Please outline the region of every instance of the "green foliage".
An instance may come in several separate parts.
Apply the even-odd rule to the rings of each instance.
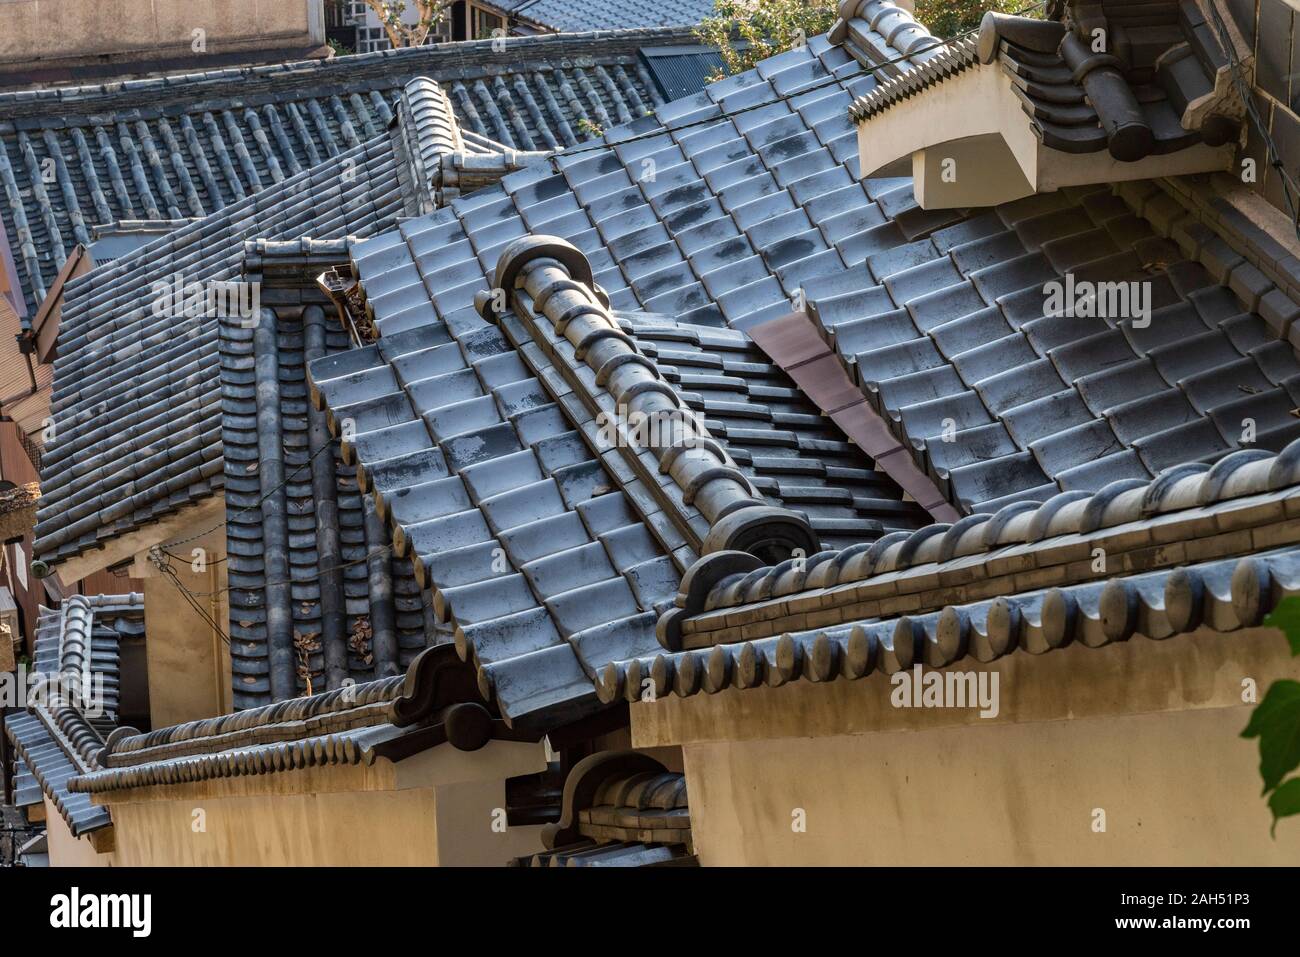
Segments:
[[[343,56],[352,55],[354,51],[337,40],[331,39],[327,41],[335,56]]]
[[[1033,0],[916,0],[915,18],[923,23],[934,36],[950,38],[977,28],[985,12],[1016,13],[1026,16],[1039,16],[1041,8],[1022,10],[1031,4]]]
[[[582,133],[584,138],[595,138],[603,135],[603,129],[599,123],[593,121],[586,117],[579,117],[575,124],[580,132]]]
[[[697,27],[696,34],[702,42],[719,49],[724,62],[724,69],[710,77],[710,81],[751,69],[764,59],[802,45],[810,38],[828,31],[837,19],[838,0],[715,0],[714,13]],[[1026,11],[1034,0],[917,0],[915,17],[937,37],[948,38],[976,29],[985,12],[1020,13],[1027,16],[1041,16],[1042,5]]]
[[[1262,623],[1263,627],[1279,628],[1285,634],[1291,647],[1293,656],[1300,656],[1300,600],[1288,599],[1283,601],[1269,614],[1265,617]]]
[[[1282,780],[1300,765],[1300,682],[1283,679],[1274,682],[1253,712],[1242,737],[1259,739],[1260,773],[1273,817],[1273,833],[1280,818],[1300,814],[1300,775]],[[1300,655],[1300,598],[1291,597],[1283,600],[1262,622],[1263,627],[1279,628],[1286,636],[1294,656]]]
[[[805,44],[808,39],[829,30],[836,18],[837,0],[715,0],[714,14],[696,27],[696,34],[702,42],[718,49],[724,62],[724,70],[709,80],[749,70],[762,60]]]

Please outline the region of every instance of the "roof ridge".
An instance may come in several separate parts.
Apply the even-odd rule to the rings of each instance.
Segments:
[[[981,555],[988,555],[1010,546],[1036,546],[1064,536],[1091,534],[1134,522],[1267,493],[1279,493],[1300,485],[1300,438],[1275,455],[1263,449],[1241,449],[1218,460],[1213,466],[1193,462],[1170,467],[1148,482],[1130,478],[1112,482],[1091,494],[1079,490],[1062,492],[1040,503],[1023,501],[1008,504],[994,513],[976,513],[951,524],[937,522],[913,532],[894,532],[871,544],[813,555],[800,576],[788,568],[779,566],[739,578],[718,578],[710,588],[705,610],[713,611],[850,583],[864,584],[879,575]]]
[[[1191,633],[1204,626],[1221,633],[1257,626],[1282,599],[1300,595],[1300,553],[1293,549],[1084,583],[945,606],[933,612],[774,635],[757,639],[610,663],[600,673],[596,691],[601,702],[644,701],[645,681],[653,682],[652,701],[674,693],[681,697],[733,688],[773,687],[803,678],[812,682],[864,678],[873,673],[893,674],[915,667],[941,668],[970,657],[985,665],[1020,649],[1037,655],[1076,643],[1095,648],[1126,641],[1139,634],[1158,640]]]
[[[792,553],[810,555],[820,544],[803,514],[769,505],[672,385],[622,328],[609,309],[608,299],[594,282],[590,263],[578,248],[555,236],[533,235],[514,240],[501,252],[492,285],[501,295],[483,289],[475,298],[482,317],[494,324],[512,302],[553,325],[555,336],[573,346],[575,362],[584,364],[590,373],[573,376],[586,404],[605,418],[604,431],[614,430],[618,450],[636,469],[643,454],[655,458],[658,473],[669,475],[679,491],[681,505],[697,508],[709,525],[703,536],[679,513],[671,515],[688,539],[698,541],[700,554],[737,549],[776,562]],[[601,396],[607,391],[614,404],[615,418],[611,420]],[[525,305],[518,302],[520,290],[530,297]]]
[[[184,86],[214,83],[250,77],[298,77],[307,72],[349,72],[365,66],[410,59],[447,57],[450,61],[487,52],[503,58],[506,54],[499,48],[500,38],[468,41],[454,41],[324,58],[224,68],[212,71],[164,74],[160,76],[112,81],[103,83],[0,92],[0,107],[31,104],[56,104],[138,92],[175,90]],[[576,47],[605,46],[625,40],[634,47],[647,39],[674,38],[694,35],[692,27],[641,27],[622,30],[603,30],[506,38],[505,45],[513,59],[532,52],[533,48],[565,50]]]

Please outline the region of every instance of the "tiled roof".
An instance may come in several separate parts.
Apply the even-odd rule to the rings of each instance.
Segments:
[[[1094,488],[1123,475],[1149,476],[1174,460],[1211,458],[1239,445],[1240,417],[1254,417],[1261,446],[1276,448],[1295,432],[1294,402],[1283,384],[1296,370],[1294,357],[1276,338],[1289,324],[1291,300],[1171,197],[1146,203],[1151,185],[1125,185],[1141,216],[1108,191],[1071,190],[1037,196],[987,212],[922,210],[905,179],[858,180],[856,139],[845,109],[852,96],[876,83],[849,54],[819,39],[655,113],[676,131],[658,134],[649,119],[607,133],[612,150],[572,150],[516,176],[405,230],[416,257],[429,260],[424,286],[372,289],[370,301],[381,323],[432,292],[444,315],[469,305],[474,274],[487,268],[507,240],[529,233],[551,233],[581,246],[618,309],[671,313],[693,323],[727,323],[742,330],[788,314],[801,290],[847,369],[903,441],[954,502],[969,510],[1010,497],[1043,497],[1063,488]],[[1147,329],[1086,319],[1043,318],[1044,284],[1069,272],[1076,280],[1148,282],[1156,321]],[[947,419],[957,441],[939,443]],[[1126,375],[1111,370],[1127,355]]]
[[[1284,597],[1300,595],[1300,549],[1292,548],[1236,559],[1111,579],[1105,584],[1093,583],[1020,593],[988,601],[946,605],[939,611],[880,620],[866,618],[834,627],[787,632],[767,638],[657,656],[607,667],[600,686],[601,700],[612,701],[631,696],[640,701],[648,682],[657,696],[711,694],[730,688],[774,687],[800,679],[822,683],[839,679],[857,680],[878,673],[889,675],[919,665],[942,668],[971,658],[984,664],[1016,651],[1039,654],[1075,643],[1097,648],[1141,636],[1157,641],[1207,628],[1224,633],[1258,625],[1272,602],[1266,583]],[[1254,590],[1238,592],[1239,582],[1251,582]]]
[[[141,638],[144,633],[144,610],[142,594],[131,593],[122,595],[70,596],[56,609],[41,608],[34,651],[33,671],[47,675],[76,674],[84,687],[90,687],[91,679],[103,682],[103,717],[93,721],[105,734],[115,726],[118,711],[120,686],[119,665],[119,646],[123,638]]]
[[[374,493],[394,535],[398,554],[412,558],[419,581],[432,590],[436,615],[454,634],[458,650],[478,667],[484,696],[498,703],[505,718],[522,726],[554,726],[594,708],[593,674],[628,647],[651,647],[656,614],[669,604],[692,553],[680,535],[665,542],[652,533],[616,477],[587,446],[566,411],[543,381],[562,381],[552,361],[537,346],[521,351],[499,330],[476,320],[469,325],[437,319],[425,301],[423,322],[405,332],[385,330],[377,345],[312,362],[310,373],[314,398],[327,408],[336,435],[349,422],[344,459],[357,462],[361,488]]]
[[[1283,598],[1300,592],[1300,536],[1293,520],[1300,506],[1300,440],[1278,454],[1244,449],[1215,463],[1178,465],[1151,482],[1117,481],[1093,494],[1065,492],[1041,504],[1018,502],[997,511],[882,539],[873,546],[823,553],[801,566],[695,568],[692,594],[684,594],[659,631],[670,653],[609,665],[601,675],[601,700],[641,695],[643,680],[652,679],[661,693],[717,692],[733,681],[738,688],[780,683],[802,675],[821,681],[911,667],[915,662],[941,668],[970,655],[985,663],[1019,649],[1039,654],[1075,641],[1095,647],[1141,634],[1157,640],[1208,626],[1221,632],[1255,626]]]
[[[495,330],[470,308],[444,312],[429,273],[460,250],[440,247],[430,259],[418,256],[413,235],[400,231],[357,247],[362,286],[369,301],[403,289],[405,309],[376,322],[377,346],[312,363],[309,378],[336,431],[349,431],[344,454],[359,461],[363,487],[374,490],[401,552],[415,555],[417,576],[433,588],[437,612],[456,632],[458,648],[480,669],[482,685],[495,694],[507,719],[550,722],[590,696],[590,680],[603,663],[653,641],[654,621],[684,571],[724,526],[743,524],[747,507],[811,522],[805,549],[835,542],[873,540],[888,528],[916,526],[922,514],[844,440],[741,332],[640,314],[606,314],[591,284],[589,263],[574,246],[558,246],[573,272],[529,266],[525,258],[546,253],[545,241],[516,243],[504,251],[496,272],[525,269],[530,284],[517,292],[518,315],[501,314]],[[651,415],[654,401],[693,431],[703,427],[709,439],[692,452],[622,456],[601,439],[598,419],[624,404]],[[485,292],[491,282],[460,269],[456,280]]]
[[[43,796],[48,797],[73,834],[77,836],[112,824],[108,808],[92,804],[88,795],[72,794],[67,785],[72,778],[93,766],[91,755],[104,743],[74,709],[66,708],[54,713],[46,711],[10,714],[5,720],[5,731],[13,744],[15,752],[38,785]]]
[[[1149,478],[1171,464],[1212,460],[1245,445],[1277,450],[1300,433],[1300,421],[1291,413],[1300,402],[1300,367],[1291,344],[1280,339],[1297,310],[1292,300],[1171,196],[1148,183],[1044,193],[973,216],[954,214],[924,235],[907,237],[886,219],[868,246],[865,265],[806,283],[810,312],[819,332],[872,405],[916,456],[918,464],[966,511],[993,510],[1011,500],[1047,498],[1061,490],[1094,490],[1119,478]],[[1088,316],[1076,299],[1095,282],[1147,296],[1148,313]],[[899,189],[910,196],[910,185],[879,179],[866,185],[887,208]],[[1062,304],[1049,307],[1046,289],[1057,282]],[[1093,301],[1105,310],[1104,292]]]
[[[491,6],[563,32],[696,25],[714,12],[713,0],[491,0]]]
[[[222,423],[232,675],[235,708],[242,709],[306,693],[308,674],[314,690],[339,688],[346,679],[360,682],[401,673],[426,645],[425,610],[409,560],[391,555],[391,536],[375,511],[373,497],[359,492],[353,467],[343,464],[321,414],[308,403],[304,365],[313,358],[346,350],[351,345],[326,294],[314,285],[314,275],[346,259],[346,242],[304,240],[289,242],[252,241],[246,256],[245,280],[260,283],[268,311],[256,325],[233,318],[220,319]]]
[[[353,56],[107,83],[0,94],[0,207],[31,314],[75,244],[91,245],[93,226],[118,220],[199,218],[235,206],[248,197],[354,149],[382,132],[391,119],[398,90],[414,76],[427,76],[444,84],[463,128],[520,150],[553,149],[586,139],[584,121],[605,128],[634,119],[663,101],[639,54],[640,47],[670,44],[691,35],[684,29],[625,30],[621,22],[614,31],[507,39],[503,49],[492,41],[432,45]]]
[[[1236,137],[1240,122],[1221,115],[1214,124],[1183,126],[1187,106],[1215,90],[1215,73],[1227,63],[1226,57],[1196,4],[1190,0],[1156,0],[1152,2],[1100,6],[1072,3],[1063,24],[996,16],[987,17],[979,42],[983,62],[997,60],[1008,75],[1038,138],[1052,148],[1077,154],[1108,149],[1117,160],[1132,161],[1148,155],[1173,152],[1204,140],[1216,146]],[[1102,30],[1111,40],[1105,53],[1092,49],[1095,30]]]
[[[476,751],[493,738],[535,742],[541,737],[513,732],[493,710],[479,701],[472,674],[458,660],[450,644],[425,649],[405,673],[143,733],[122,729],[107,739],[95,767],[84,769],[69,786],[76,796],[139,787],[278,773],[335,765],[372,765],[379,757],[397,761],[445,743],[464,751]]]
[[[1204,141],[1216,146],[1236,138],[1240,124],[1209,102],[1216,87],[1215,73],[1228,63],[1216,37],[1193,2],[1158,0],[1136,4],[1072,4],[1060,21],[987,13],[977,37],[963,37],[918,69],[888,82],[859,98],[849,110],[859,124],[978,64],[999,64],[1040,142],[1053,149],[1071,153],[1090,153],[1108,149],[1116,159],[1132,162],[1151,154],[1171,153]],[[1091,48],[1094,30],[1102,30],[1111,42],[1104,53]]]
[[[132,256],[103,266],[68,284],[61,325],[51,409],[57,436],[45,446],[42,464],[42,506],[38,511],[36,555],[55,563],[205,497],[223,486],[217,318],[184,307],[160,308],[157,284],[207,284],[238,279],[246,238],[293,239],[307,233],[326,239],[389,229],[406,207],[390,137],[384,135],[151,243]]]
[[[76,836],[111,824],[108,809],[91,804],[87,796],[70,792],[69,782],[74,776],[96,768],[106,738],[116,725],[120,687],[119,646],[123,638],[143,635],[143,597],[138,594],[69,597],[58,609],[42,608],[37,630],[33,676],[61,677],[60,692],[67,697],[42,697],[25,711],[6,717],[4,730],[13,742],[20,761],[16,795],[20,807],[38,802],[47,796]],[[94,696],[88,708],[78,693]]]

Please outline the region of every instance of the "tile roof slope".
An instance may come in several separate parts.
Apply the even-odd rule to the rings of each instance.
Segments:
[[[132,256],[101,267],[67,285],[51,406],[57,437],[46,445],[42,465],[43,506],[38,511],[36,554],[51,563],[76,555],[207,496],[222,486],[219,371],[216,316],[171,314],[185,311],[179,302],[169,309],[159,297],[159,282],[171,293],[178,277],[183,285],[237,280],[246,238],[291,239],[307,233],[324,238],[372,233],[390,228],[406,207],[391,139],[385,134],[151,243]]]
[[[698,24],[713,13],[713,0],[497,0],[493,6],[563,32],[587,30],[616,30],[635,27],[641,28]]]
[[[88,796],[70,792],[69,780],[96,765],[97,755],[109,733],[116,727],[120,685],[118,651],[123,637],[139,638],[144,632],[143,598],[140,594],[71,596],[57,609],[42,608],[37,630],[34,660],[34,674],[49,676],[63,675],[70,683],[61,686],[65,694],[76,694],[76,688],[93,696],[92,709],[76,698],[63,702],[47,699],[5,719],[4,728],[21,760],[16,792],[22,807],[48,797],[76,836],[111,824],[108,809],[91,804]]]
[[[550,487],[548,462],[531,447],[541,433],[523,434],[518,422],[506,423],[515,408],[500,396],[489,397],[481,356],[510,361],[516,376],[542,380],[548,394],[561,397],[558,421],[577,455],[576,425],[590,430],[593,412],[572,391],[592,373],[550,325],[556,317],[532,319],[531,326],[503,318],[501,332],[483,325],[473,301],[508,244],[530,232],[557,232],[574,240],[618,309],[638,312],[658,306],[687,320],[720,326],[723,319],[681,255],[665,269],[672,245],[657,208],[626,173],[616,155],[577,151],[557,158],[560,174],[537,165],[434,215],[402,225],[396,232],[358,245],[353,256],[381,337],[372,349],[316,362],[309,371],[336,432],[350,418],[357,435],[343,447],[361,463],[360,477],[389,511],[399,548],[418,554],[417,574],[433,588],[442,616],[454,619],[461,596],[439,597],[460,587],[466,574],[475,591],[494,596],[493,620],[458,628],[458,648],[479,665],[485,692],[492,692],[508,718],[587,695],[591,676],[600,665],[586,634],[576,635],[543,583],[517,571],[517,596],[501,606],[501,580],[486,560],[515,529],[491,516],[490,501],[502,488],[474,489],[467,451],[490,458],[514,454],[534,463],[513,481]],[[640,143],[627,162],[648,171],[654,196],[672,187],[673,208],[684,207],[678,225],[704,220],[693,239],[714,253],[712,281],[758,286],[736,304],[779,316],[790,309],[787,295],[722,206],[687,162],[675,168],[665,154],[652,159]],[[865,79],[858,62],[819,39],[750,73],[712,86],[698,99],[662,109],[658,116],[718,111],[711,99],[738,94],[741,109],[774,92],[828,80],[821,58],[860,85]],[[675,560],[675,576],[691,564],[711,524],[686,499],[676,498],[686,526],[670,524],[656,499],[630,473],[618,476],[640,514],[628,509],[626,497],[616,492],[624,522],[641,537],[649,526]],[[653,603],[619,603],[601,611],[599,655],[608,660],[652,639]],[[815,268],[844,267],[835,250],[804,235],[765,235],[766,245],[792,262],[812,258]],[[819,114],[848,156],[852,130],[843,114],[850,97],[836,82],[836,90],[818,89]],[[745,164],[752,147],[725,119],[706,146],[717,164]],[[728,197],[737,204],[758,199],[749,215],[780,214],[762,197],[779,189],[770,172],[747,194]],[[549,520],[572,525],[578,547],[589,548],[595,531],[565,517],[575,503],[558,494]],[[807,162],[781,172],[835,175],[838,164],[824,148]],[[616,265],[615,255],[640,258],[634,275],[657,273],[657,284],[627,284]],[[530,632],[519,631],[510,619],[515,605],[528,609]],[[646,130],[648,119],[606,135],[616,141]],[[448,557],[425,553],[436,536],[455,547]],[[547,674],[534,647],[564,666],[559,675]],[[536,558],[530,551],[513,555],[508,543],[502,550],[518,568]],[[411,498],[408,514],[387,503],[399,494]],[[592,199],[599,201],[604,230],[593,229]],[[788,120],[804,120],[778,98],[774,104]],[[654,294],[683,282],[695,285],[656,300]],[[521,690],[513,686],[526,667],[530,683]],[[789,145],[770,154],[775,163],[790,155]],[[634,612],[635,629],[622,625],[623,611]],[[441,375],[428,379],[446,356],[451,363]],[[850,230],[872,226],[869,222],[839,223]],[[844,187],[853,184],[846,169],[837,170]],[[882,529],[851,529],[873,538]],[[600,586],[624,591],[616,578]],[[744,431],[736,428],[737,447],[744,448]],[[770,129],[765,143],[785,138]],[[799,138],[819,145],[812,131]],[[594,162],[612,167],[586,170]],[[406,462],[420,463],[412,475]]]
[[[820,38],[684,100],[604,136],[613,150],[573,149],[555,158],[558,174],[537,166],[432,218],[404,227],[417,257],[432,249],[426,280],[444,310],[452,312],[474,291],[464,277],[489,266],[506,241],[529,232],[555,233],[583,247],[615,305],[747,328],[784,315],[801,291],[855,380],[954,503],[971,510],[1019,497],[1045,497],[1063,488],[1095,488],[1123,475],[1150,475],[1170,462],[1222,455],[1241,444],[1241,422],[1252,418],[1262,447],[1280,448],[1297,428],[1287,383],[1297,370],[1290,348],[1277,340],[1295,304],[1171,197],[1148,202],[1151,184],[1125,184],[1119,196],[1077,189],[1037,196],[988,211],[920,210],[907,179],[858,180],[856,138],[845,105],[876,85],[855,56],[880,37],[862,18],[852,18],[842,48]],[[1147,283],[1158,319],[1149,329],[1043,316],[1044,285],[1068,273],[1080,280]],[[944,55],[895,12],[871,0],[872,22],[918,47],[923,69]],[[387,319],[424,295],[413,288],[379,290],[371,299],[376,315]],[[952,419],[956,442],[933,442]],[[656,134],[659,121],[676,129]]]
[[[1044,503],[1014,502],[995,513],[970,516],[953,525],[939,524],[871,546],[817,556],[804,570],[781,566],[718,576],[682,632],[694,649],[611,664],[601,673],[601,700],[641,697],[645,680],[653,681],[658,694],[688,695],[798,680],[858,679],[876,671],[891,673],[919,664],[940,668],[970,656],[985,663],[1019,650],[1038,655],[1076,642],[1096,648],[1140,635],[1158,641],[1205,627],[1225,633],[1255,626],[1284,598],[1300,594],[1300,467],[1300,440],[1275,455],[1262,450],[1242,450],[1210,465],[1176,465],[1151,482],[1118,481],[1094,494],[1063,493]],[[684,634],[712,617],[720,625],[748,621],[753,640],[741,640],[740,629]],[[1106,557],[1102,568],[1096,564],[1097,548]]]
[[[245,278],[260,283],[269,314],[258,325],[223,317],[220,323],[222,426],[233,693],[237,710],[307,693],[307,675],[315,688],[337,688],[347,679],[360,682],[401,673],[426,645],[425,609],[409,560],[390,555],[391,537],[375,511],[373,497],[359,492],[353,467],[344,464],[319,412],[308,403],[305,368],[308,359],[349,349],[348,333],[322,310],[333,308],[324,292],[278,278],[273,271],[298,265],[306,275],[344,260],[346,243],[306,240],[279,243],[260,240],[247,244]],[[283,688],[274,686],[287,672],[272,677],[277,648],[294,659]]]
[[[571,345],[587,334],[556,316],[577,316],[568,290],[592,291],[569,280],[516,292],[525,311],[491,328],[470,308],[439,316],[437,295],[420,305],[420,265],[399,231],[372,244],[386,246],[385,269],[363,283],[368,295],[399,287],[413,290],[401,314],[377,322],[380,338],[367,356],[352,352],[312,363],[309,372],[317,400],[328,408],[333,428],[351,422],[344,453],[359,460],[363,487],[374,489],[401,551],[418,554],[417,574],[433,588],[439,615],[455,624],[458,649],[479,667],[486,691],[494,691],[508,720],[519,717],[522,705],[501,678],[527,670],[549,696],[540,703],[549,711],[589,693],[587,683],[605,661],[649,643],[666,593],[733,509],[704,504],[711,481],[741,480],[738,504],[767,502],[811,516],[811,546],[876,538],[887,527],[915,527],[922,516],[843,439],[741,332],[640,314],[611,315],[608,323],[639,354],[591,356]],[[706,470],[677,492],[658,462],[642,478],[612,451],[602,454],[608,470],[599,470],[592,454],[610,447],[597,437],[596,414],[613,407],[615,384],[600,377],[635,358],[652,369],[678,407],[699,413],[725,467]],[[590,516],[601,499],[619,515],[619,535],[600,535]],[[494,602],[489,623],[461,619],[466,586],[470,599]],[[565,669],[546,681],[534,652],[541,646]],[[619,556],[631,540],[639,543],[630,559],[638,563],[662,549],[673,553],[639,565]],[[506,250],[499,271],[530,248],[527,242]],[[517,584],[500,607],[504,576],[514,570]],[[510,384],[513,395],[486,393],[497,380]],[[531,421],[545,402],[547,427],[537,430]],[[615,573],[627,566],[636,601]],[[520,628],[518,608],[530,608],[529,633]],[[564,432],[563,456],[550,444],[556,431]],[[537,547],[539,532],[568,530]],[[629,385],[617,400],[636,401]],[[574,622],[573,607],[585,607],[585,616]],[[545,296],[544,316],[533,313]],[[557,566],[571,566],[554,581]]]
[[[30,313],[37,307],[75,244],[91,245],[93,226],[123,219],[174,219],[209,215],[357,147],[384,132],[398,91],[412,77],[423,75],[445,84],[463,128],[520,150],[553,149],[585,140],[584,121],[606,128],[641,115],[663,101],[638,54],[639,48],[690,40],[684,29],[620,30],[508,39],[503,49],[492,41],[433,45],[352,56],[107,83],[0,94],[0,214],[14,251]],[[51,185],[42,174],[49,168],[56,178]]]
[[[552,394],[561,375],[541,348],[517,349],[502,332],[477,318],[439,319],[426,300],[422,321],[401,332],[386,328],[376,345],[314,361],[309,371],[314,401],[327,408],[332,432],[350,423],[343,444],[345,461],[356,462],[361,489],[375,494],[381,513],[391,526],[398,555],[409,556],[440,620],[452,629],[460,656],[476,665],[484,698],[497,703],[506,719],[523,727],[555,726],[595,708],[592,675],[628,647],[651,647],[657,614],[669,605],[694,551],[664,520],[660,536],[653,534],[606,463],[592,453],[576,429],[572,411]],[[409,259],[386,278],[405,280],[399,273],[419,275]]]
[[[1291,344],[1278,338],[1296,308],[1292,300],[1170,195],[1149,183],[1067,190],[1025,198],[902,243],[894,232],[885,247],[847,274],[808,283],[809,310],[820,332],[870,402],[954,503],[969,511],[993,511],[1009,500],[1048,498],[1061,490],[1095,490],[1118,478],[1149,478],[1172,464],[1215,459],[1243,445],[1278,450],[1299,433],[1300,367]],[[1117,300],[1103,316],[1075,315],[1074,292],[1093,282],[1146,297],[1146,312],[1135,299],[1128,317]],[[1057,283],[1063,305],[1045,308],[1049,283]],[[887,191],[891,181],[872,181],[867,190]],[[1105,287],[1098,287],[1099,311],[1107,311]]]

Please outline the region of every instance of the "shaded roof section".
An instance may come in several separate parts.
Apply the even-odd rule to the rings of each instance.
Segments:
[[[680,26],[691,26],[699,23],[713,13],[713,0],[490,0],[491,6],[563,32]]]
[[[729,454],[767,500],[806,514],[823,548],[836,548],[874,539],[891,531],[915,528],[927,522],[926,512],[914,502],[904,501],[896,484],[858,447],[848,442],[834,424],[747,335],[736,330],[689,326],[666,317],[641,314],[619,316],[621,327],[633,337],[641,354],[653,360],[664,377],[681,391],[686,404],[702,418],[709,433],[725,445]]]
[[[663,101],[637,52],[642,48],[690,37],[687,30],[621,30],[617,31],[507,39],[502,50],[487,41],[433,45],[352,56],[110,83],[0,94],[0,208],[31,314],[42,299],[75,244],[91,245],[93,226],[129,219],[164,220],[207,216],[340,155],[381,134],[392,117],[396,94],[409,79],[423,74],[445,85],[463,128],[521,150],[561,148],[587,138],[583,121],[604,128],[636,118]]]
[[[412,197],[404,195],[392,139],[386,134],[240,202],[147,244],[133,256],[107,264],[67,284],[51,409],[57,437],[46,444],[42,465],[43,507],[38,510],[36,553],[47,562],[58,562],[203,498],[222,485],[217,315],[206,307],[206,293],[238,278],[246,238],[290,239],[307,233],[322,237],[364,235],[391,227]],[[252,303],[246,284],[227,291]]]
[[[59,682],[39,695],[25,712],[12,714],[5,719],[5,729],[20,759],[16,798],[23,807],[48,798],[76,836],[110,825],[109,809],[91,804],[89,797],[69,791],[70,778],[98,767],[99,752],[116,724],[120,688],[119,647],[124,639],[139,639],[144,633],[143,596],[134,593],[122,595],[72,596],[57,609],[42,608],[37,629],[33,681]]]
[[[391,555],[392,539],[376,512],[373,497],[359,492],[354,468],[343,462],[322,414],[308,403],[305,367],[310,359],[347,350],[351,345],[327,295],[314,284],[314,275],[345,260],[345,241],[252,242],[246,257],[245,279],[260,283],[269,312],[256,324],[229,317],[220,320],[222,424],[233,700],[238,710],[308,693],[402,673],[427,643],[424,605],[409,560]]]
[[[662,696],[781,684],[801,677],[821,681],[895,672],[919,664],[939,668],[970,657],[985,663],[1019,650],[1039,654],[1076,642],[1095,648],[1140,634],[1157,641],[1206,627],[1225,632],[1258,625],[1282,598],[1300,593],[1300,537],[1293,524],[1300,485],[1300,441],[1275,454],[1244,449],[1213,465],[1177,465],[1151,482],[1119,481],[1093,494],[1063,493],[1041,504],[1022,503],[860,547],[817,556],[804,567],[700,570],[695,596],[684,596],[673,615],[677,627],[663,629],[670,652],[608,666],[601,675],[600,696],[606,701],[642,696],[647,678]]]
[[[669,46],[644,48],[641,52],[648,70],[669,101],[694,94],[699,91],[714,74],[724,72],[724,63],[718,50],[702,45],[678,44]]]
[[[515,867],[629,867],[698,865],[692,840],[685,774],[670,771],[644,753],[603,751],[577,762],[564,783],[560,821],[543,828],[543,842],[548,850],[510,862]]]

